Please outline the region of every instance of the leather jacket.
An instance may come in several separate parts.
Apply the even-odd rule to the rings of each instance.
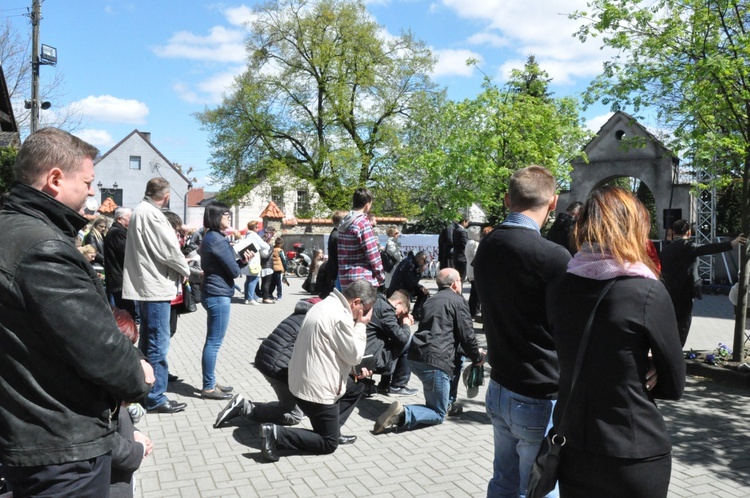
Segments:
[[[74,245],[75,233],[86,224],[85,218],[43,192],[21,184],[15,184],[0,211],[0,306],[0,462],[13,466],[39,466],[65,463],[98,457],[110,451],[117,423],[112,417],[121,400],[133,401],[149,392],[140,363],[141,355],[119,330],[106,299],[100,278]]]

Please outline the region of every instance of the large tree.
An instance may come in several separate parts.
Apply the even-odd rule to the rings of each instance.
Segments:
[[[503,194],[507,189],[507,180],[514,171],[532,164],[548,167],[563,184],[569,179],[570,161],[580,154],[588,136],[583,126],[576,99],[570,98],[554,98],[548,90],[550,78],[538,65],[534,57],[530,55],[523,70],[514,70],[506,84],[500,87],[487,77],[477,98],[454,102],[441,97],[425,106],[409,130],[409,147],[401,159],[404,168],[412,168],[424,183],[419,193],[419,205],[423,207],[423,218],[435,228],[447,219],[454,219],[473,203],[480,204],[492,224],[504,216]]]
[[[673,130],[675,138],[672,149],[681,151],[695,166],[708,169],[718,176],[733,174],[742,178],[741,224],[743,233],[750,233],[750,19],[748,0],[660,0],[645,2],[634,0],[591,0],[588,5],[588,12],[578,12],[573,16],[584,21],[577,35],[584,41],[591,37],[600,37],[603,45],[616,50],[617,56],[605,64],[604,71],[589,87],[588,102],[600,100],[611,104],[613,109],[628,108],[636,114],[645,109],[655,109],[663,124]],[[739,360],[744,354],[745,311],[748,280],[748,249],[746,245],[741,252],[740,301],[737,308],[734,341],[734,359]]]
[[[248,65],[220,106],[205,111],[197,117],[210,134],[214,175],[228,185],[230,197],[239,198],[263,179],[276,174],[291,174],[312,183],[329,208],[349,205],[351,190],[357,186],[386,187],[392,184],[394,154],[414,103],[422,94],[435,91],[428,75],[435,61],[426,46],[407,32],[398,36],[389,36],[372,20],[361,0],[279,0],[255,8],[256,20],[250,24],[251,34],[247,43]]]

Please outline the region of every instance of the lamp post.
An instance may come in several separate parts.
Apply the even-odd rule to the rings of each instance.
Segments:
[[[41,0],[34,0],[30,16],[32,25],[32,92],[31,99],[25,102],[25,107],[31,110],[31,119],[30,130],[32,134],[39,128],[39,115],[40,109],[49,109],[52,105],[48,102],[40,102],[39,97],[39,69],[40,65],[56,65],[57,61],[57,52],[56,48],[46,45],[41,45],[41,55],[40,57],[39,38],[39,22],[41,19]]]

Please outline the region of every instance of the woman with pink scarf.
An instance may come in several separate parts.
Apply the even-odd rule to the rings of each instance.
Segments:
[[[674,312],[668,293],[658,277],[658,270],[647,252],[648,213],[634,196],[621,188],[606,186],[593,191],[586,202],[573,230],[574,241],[579,250],[569,263],[567,273],[547,289],[547,309],[560,367],[559,394],[553,417],[556,428],[567,405],[565,438],[559,470],[559,484],[561,497],[596,496],[619,497],[667,497],[671,469],[671,444],[665,423],[654,399],[680,399],[684,388],[685,368]],[[586,323],[604,287],[615,279],[596,310],[579,375],[571,393],[572,374]]]

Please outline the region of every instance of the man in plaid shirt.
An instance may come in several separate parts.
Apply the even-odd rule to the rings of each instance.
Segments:
[[[344,219],[338,229],[338,269],[341,288],[344,288],[352,282],[359,279],[365,279],[377,288],[384,285],[385,277],[381,259],[378,240],[373,231],[372,226],[367,216],[372,206],[373,197],[370,191],[364,188],[360,188],[354,191],[352,209]]]

